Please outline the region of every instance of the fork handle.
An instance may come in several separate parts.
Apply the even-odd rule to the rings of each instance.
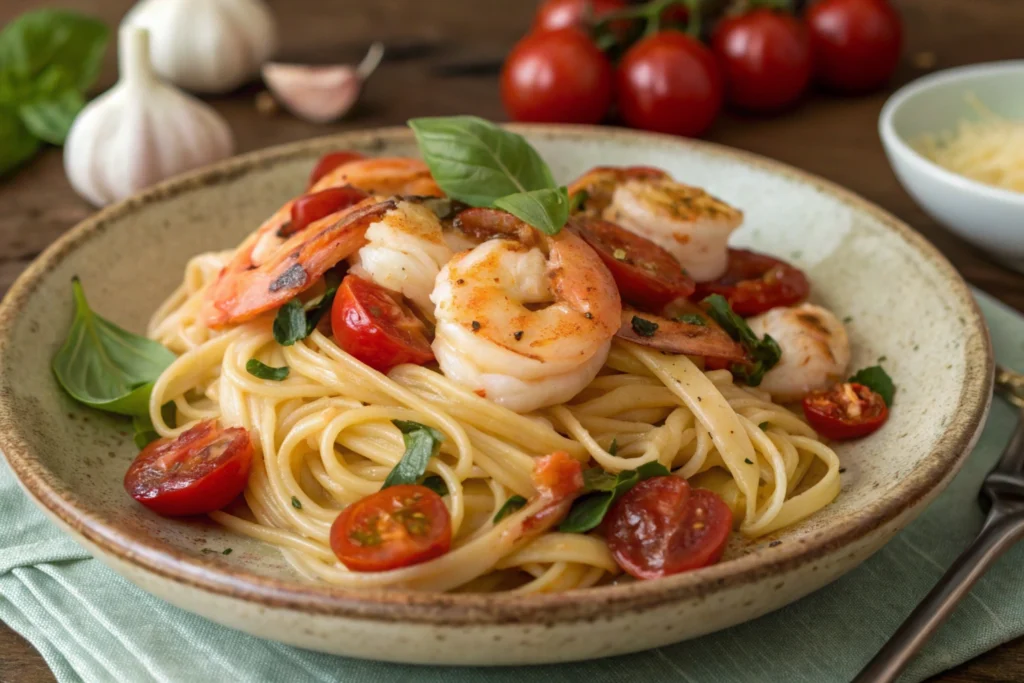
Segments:
[[[852,683],[890,683],[896,679],[914,656],[952,612],[957,604],[998,557],[1024,535],[1024,515],[1012,515],[991,519],[972,543],[956,560],[925,598],[904,622],[887,643],[857,676]]]

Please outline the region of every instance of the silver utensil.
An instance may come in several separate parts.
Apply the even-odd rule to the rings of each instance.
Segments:
[[[996,372],[995,388],[998,393],[1021,410],[1015,430],[1000,459],[984,479],[979,496],[981,506],[989,512],[984,525],[972,544],[958,557],[931,591],[904,622],[887,643],[857,676],[852,683],[888,683],[895,680],[924,644],[950,615],[957,604],[998,557],[1024,536],[1024,375],[999,367]]]

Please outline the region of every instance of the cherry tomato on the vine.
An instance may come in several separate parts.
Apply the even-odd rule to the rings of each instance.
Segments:
[[[888,0],[824,0],[811,6],[806,15],[814,57],[816,79],[823,85],[838,91],[850,93],[866,92],[880,87],[888,81],[898,65],[902,44],[902,23],[898,13]]]
[[[627,50],[618,67],[616,78],[617,99],[622,117],[628,125],[647,130],[689,136],[698,136],[710,127],[721,109],[723,98],[723,83],[719,68],[711,51],[694,38],[675,30],[666,30],[642,39]]]
[[[447,553],[451,544],[451,526],[450,515],[441,497],[430,489],[420,485],[395,485],[374,493],[346,507],[332,525],[330,533],[331,548],[340,561],[350,570],[360,572],[386,571],[427,561]]]
[[[611,104],[613,72],[609,61],[584,32],[573,27],[560,30],[529,34],[516,44],[506,59],[501,75],[501,95],[508,116],[517,121],[579,123],[597,123],[605,116]]]
[[[725,79],[727,100],[737,106],[754,111],[771,111],[781,109],[795,102],[807,89],[813,70],[810,38],[803,23],[788,13],[767,9],[756,9],[748,13],[723,19],[716,26],[711,42],[712,48],[721,65]]]
[[[159,514],[167,516],[181,516],[205,514],[221,509],[237,497],[246,486],[253,454],[253,448],[248,432],[240,427],[223,429],[212,419],[197,424],[174,439],[162,438],[147,445],[131,464],[125,475],[124,487],[135,500]]]
[[[881,395],[860,383],[846,382],[834,385],[829,389],[812,392],[803,399],[803,409],[808,422],[821,435],[834,440],[846,440],[862,437],[872,433],[881,427],[888,418],[888,408]]]
[[[611,13],[626,9],[627,3],[623,0],[548,0],[539,7],[535,16],[532,28],[534,32],[557,30],[570,27],[586,28],[586,23],[598,20]],[[612,27],[617,35],[622,36],[629,32],[630,24],[628,20],[612,22]]]
[[[350,273],[344,278],[333,302],[331,320],[334,337],[341,348],[365,364],[385,373],[395,366],[405,363],[426,364],[434,358],[423,324],[412,312],[399,301],[401,295]]]

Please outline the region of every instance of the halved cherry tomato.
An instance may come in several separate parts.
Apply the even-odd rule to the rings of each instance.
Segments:
[[[451,522],[449,512],[442,499],[437,493],[421,485],[396,485],[374,493],[346,507],[332,525],[330,535],[331,548],[340,561],[350,570],[360,572],[384,571],[425,562],[447,553],[451,545]]]
[[[809,282],[802,271],[776,258],[747,250],[730,248],[728,266],[725,275],[714,281],[697,284],[694,298],[699,301],[712,294],[720,294],[727,299],[734,312],[745,317],[756,315],[772,308],[797,304],[807,298],[810,288]]]
[[[334,213],[358,203],[371,196],[361,190],[346,184],[344,187],[332,187],[299,197],[292,205],[292,219],[277,231],[278,237],[287,237],[298,232],[310,224]]]
[[[623,299],[647,311],[657,311],[670,301],[682,297],[687,297],[695,291],[695,284],[672,255],[656,244],[611,222],[599,219],[578,219],[571,221],[572,227],[597,253],[612,275]]]
[[[732,513],[727,504],[716,494],[702,489],[691,490],[685,479],[674,476],[660,476],[640,482],[615,503],[605,522],[606,539],[614,559],[628,574],[641,579],[657,578],[713,564],[721,558],[732,524]]]
[[[862,437],[872,433],[881,427],[888,419],[888,408],[882,396],[868,387],[858,383],[847,382],[837,384],[828,389],[812,392],[803,399],[803,409],[808,422],[821,435],[832,440],[846,440]]]
[[[365,158],[364,154],[349,150],[326,154],[322,157],[312,171],[309,180],[308,187],[312,187],[319,180],[324,176],[343,164],[352,161]]]
[[[160,439],[147,445],[131,464],[125,476],[124,487],[135,500],[159,514],[167,516],[180,516],[204,514],[221,509],[237,497],[245,489],[254,452],[248,432],[240,427],[221,429],[213,419],[199,423],[174,439]]]
[[[362,362],[384,373],[402,363],[424,364],[432,361],[434,357],[422,323],[400,300],[401,295],[350,273],[345,277],[335,297],[332,308],[332,331],[339,345],[347,352]]]

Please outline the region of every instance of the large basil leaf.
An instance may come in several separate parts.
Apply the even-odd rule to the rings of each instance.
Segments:
[[[39,97],[19,107],[19,113],[24,124],[37,138],[54,145],[63,144],[77,115],[85,105],[84,97],[76,90],[69,88],[50,96]]]
[[[59,67],[62,78],[56,90],[70,88],[83,92],[90,87],[98,75],[110,32],[103,22],[71,11],[51,9],[45,9],[25,13],[8,24],[0,34],[0,69],[13,75],[14,79],[24,82],[35,79],[48,67]]]
[[[407,123],[415,133],[420,150],[438,185],[451,197],[474,206],[489,207],[499,198],[513,194],[557,188],[550,170],[544,161],[522,136],[503,129],[481,118],[472,116],[413,118]]]
[[[557,234],[568,220],[570,203],[566,188],[552,189],[548,188],[510,195],[495,200],[494,206],[509,212],[530,225],[549,235]]]
[[[159,376],[175,359],[175,355],[158,343],[126,331],[94,313],[89,307],[79,280],[75,277],[72,282],[75,310],[73,322],[67,338],[53,360],[52,368],[60,384],[74,398],[82,403],[98,409],[130,416],[143,416],[148,414],[148,403],[153,384]]]
[[[624,471],[614,476],[597,467],[584,471],[584,494],[575,501],[567,516],[558,527],[560,531],[570,533],[585,533],[599,526],[615,501],[639,482],[652,477],[670,475],[669,469],[657,462],[649,462],[633,470]]]
[[[40,142],[28,129],[19,117],[16,110],[5,108],[0,104],[0,176],[15,169],[35,155],[39,148]]]
[[[400,460],[385,479],[382,489],[401,484],[415,484],[424,474],[431,458],[436,456],[445,437],[442,433],[435,429],[416,422],[399,420],[392,421],[402,431],[405,448],[405,452]]]

